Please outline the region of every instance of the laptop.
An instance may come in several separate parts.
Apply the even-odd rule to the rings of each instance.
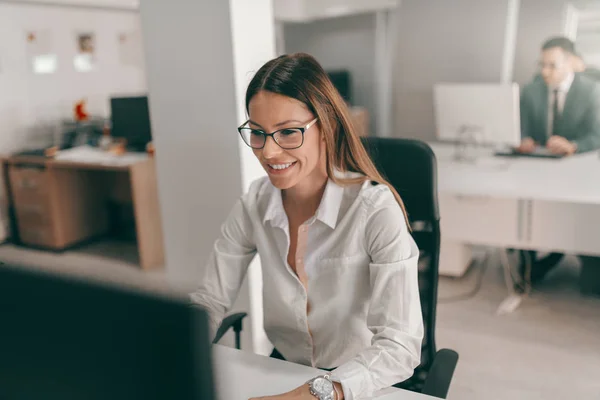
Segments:
[[[0,264],[0,400],[128,400],[141,399],[214,400],[214,393],[207,316],[204,311],[192,307],[185,301],[104,284],[58,276]]]

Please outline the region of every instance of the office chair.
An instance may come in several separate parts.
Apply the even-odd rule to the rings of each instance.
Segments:
[[[363,143],[380,172],[397,191],[403,199],[413,231],[412,235],[420,250],[419,265],[419,286],[425,333],[422,348],[422,358],[421,363],[411,378],[394,386],[440,398],[446,398],[459,355],[454,350],[444,349],[436,351],[435,331],[440,243],[439,213],[437,191],[437,169],[435,155],[427,144],[416,140],[368,137],[363,139]]]

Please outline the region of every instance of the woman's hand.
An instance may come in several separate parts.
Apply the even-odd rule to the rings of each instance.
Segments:
[[[304,385],[294,390],[284,394],[279,395],[254,398],[249,400],[314,400],[317,398],[311,394],[309,388],[309,384],[304,384]],[[334,385],[336,389],[336,400],[342,400],[344,399],[342,388],[340,383],[334,382]]]

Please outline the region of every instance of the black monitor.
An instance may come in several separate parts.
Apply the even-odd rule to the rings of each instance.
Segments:
[[[346,70],[332,70],[327,72],[330,79],[342,97],[348,104],[352,104],[353,100],[352,95],[352,84],[350,72]]]
[[[183,400],[214,399],[207,316],[204,311],[192,307],[183,300],[115,287],[107,284],[92,283],[14,267],[0,266],[0,400],[91,400],[174,399]]]
[[[152,140],[148,100],[148,96],[142,96],[138,97],[125,97],[111,98],[111,136],[118,138],[123,138],[127,140],[127,145],[130,149],[143,151],[148,143]]]

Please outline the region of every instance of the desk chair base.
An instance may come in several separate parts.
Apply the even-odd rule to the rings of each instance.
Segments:
[[[218,343],[229,329],[232,328],[235,334],[235,345],[238,350],[241,349],[241,332],[243,328],[242,321],[248,314],[243,312],[230,315],[223,319],[222,323],[218,329],[214,339],[212,343]]]

